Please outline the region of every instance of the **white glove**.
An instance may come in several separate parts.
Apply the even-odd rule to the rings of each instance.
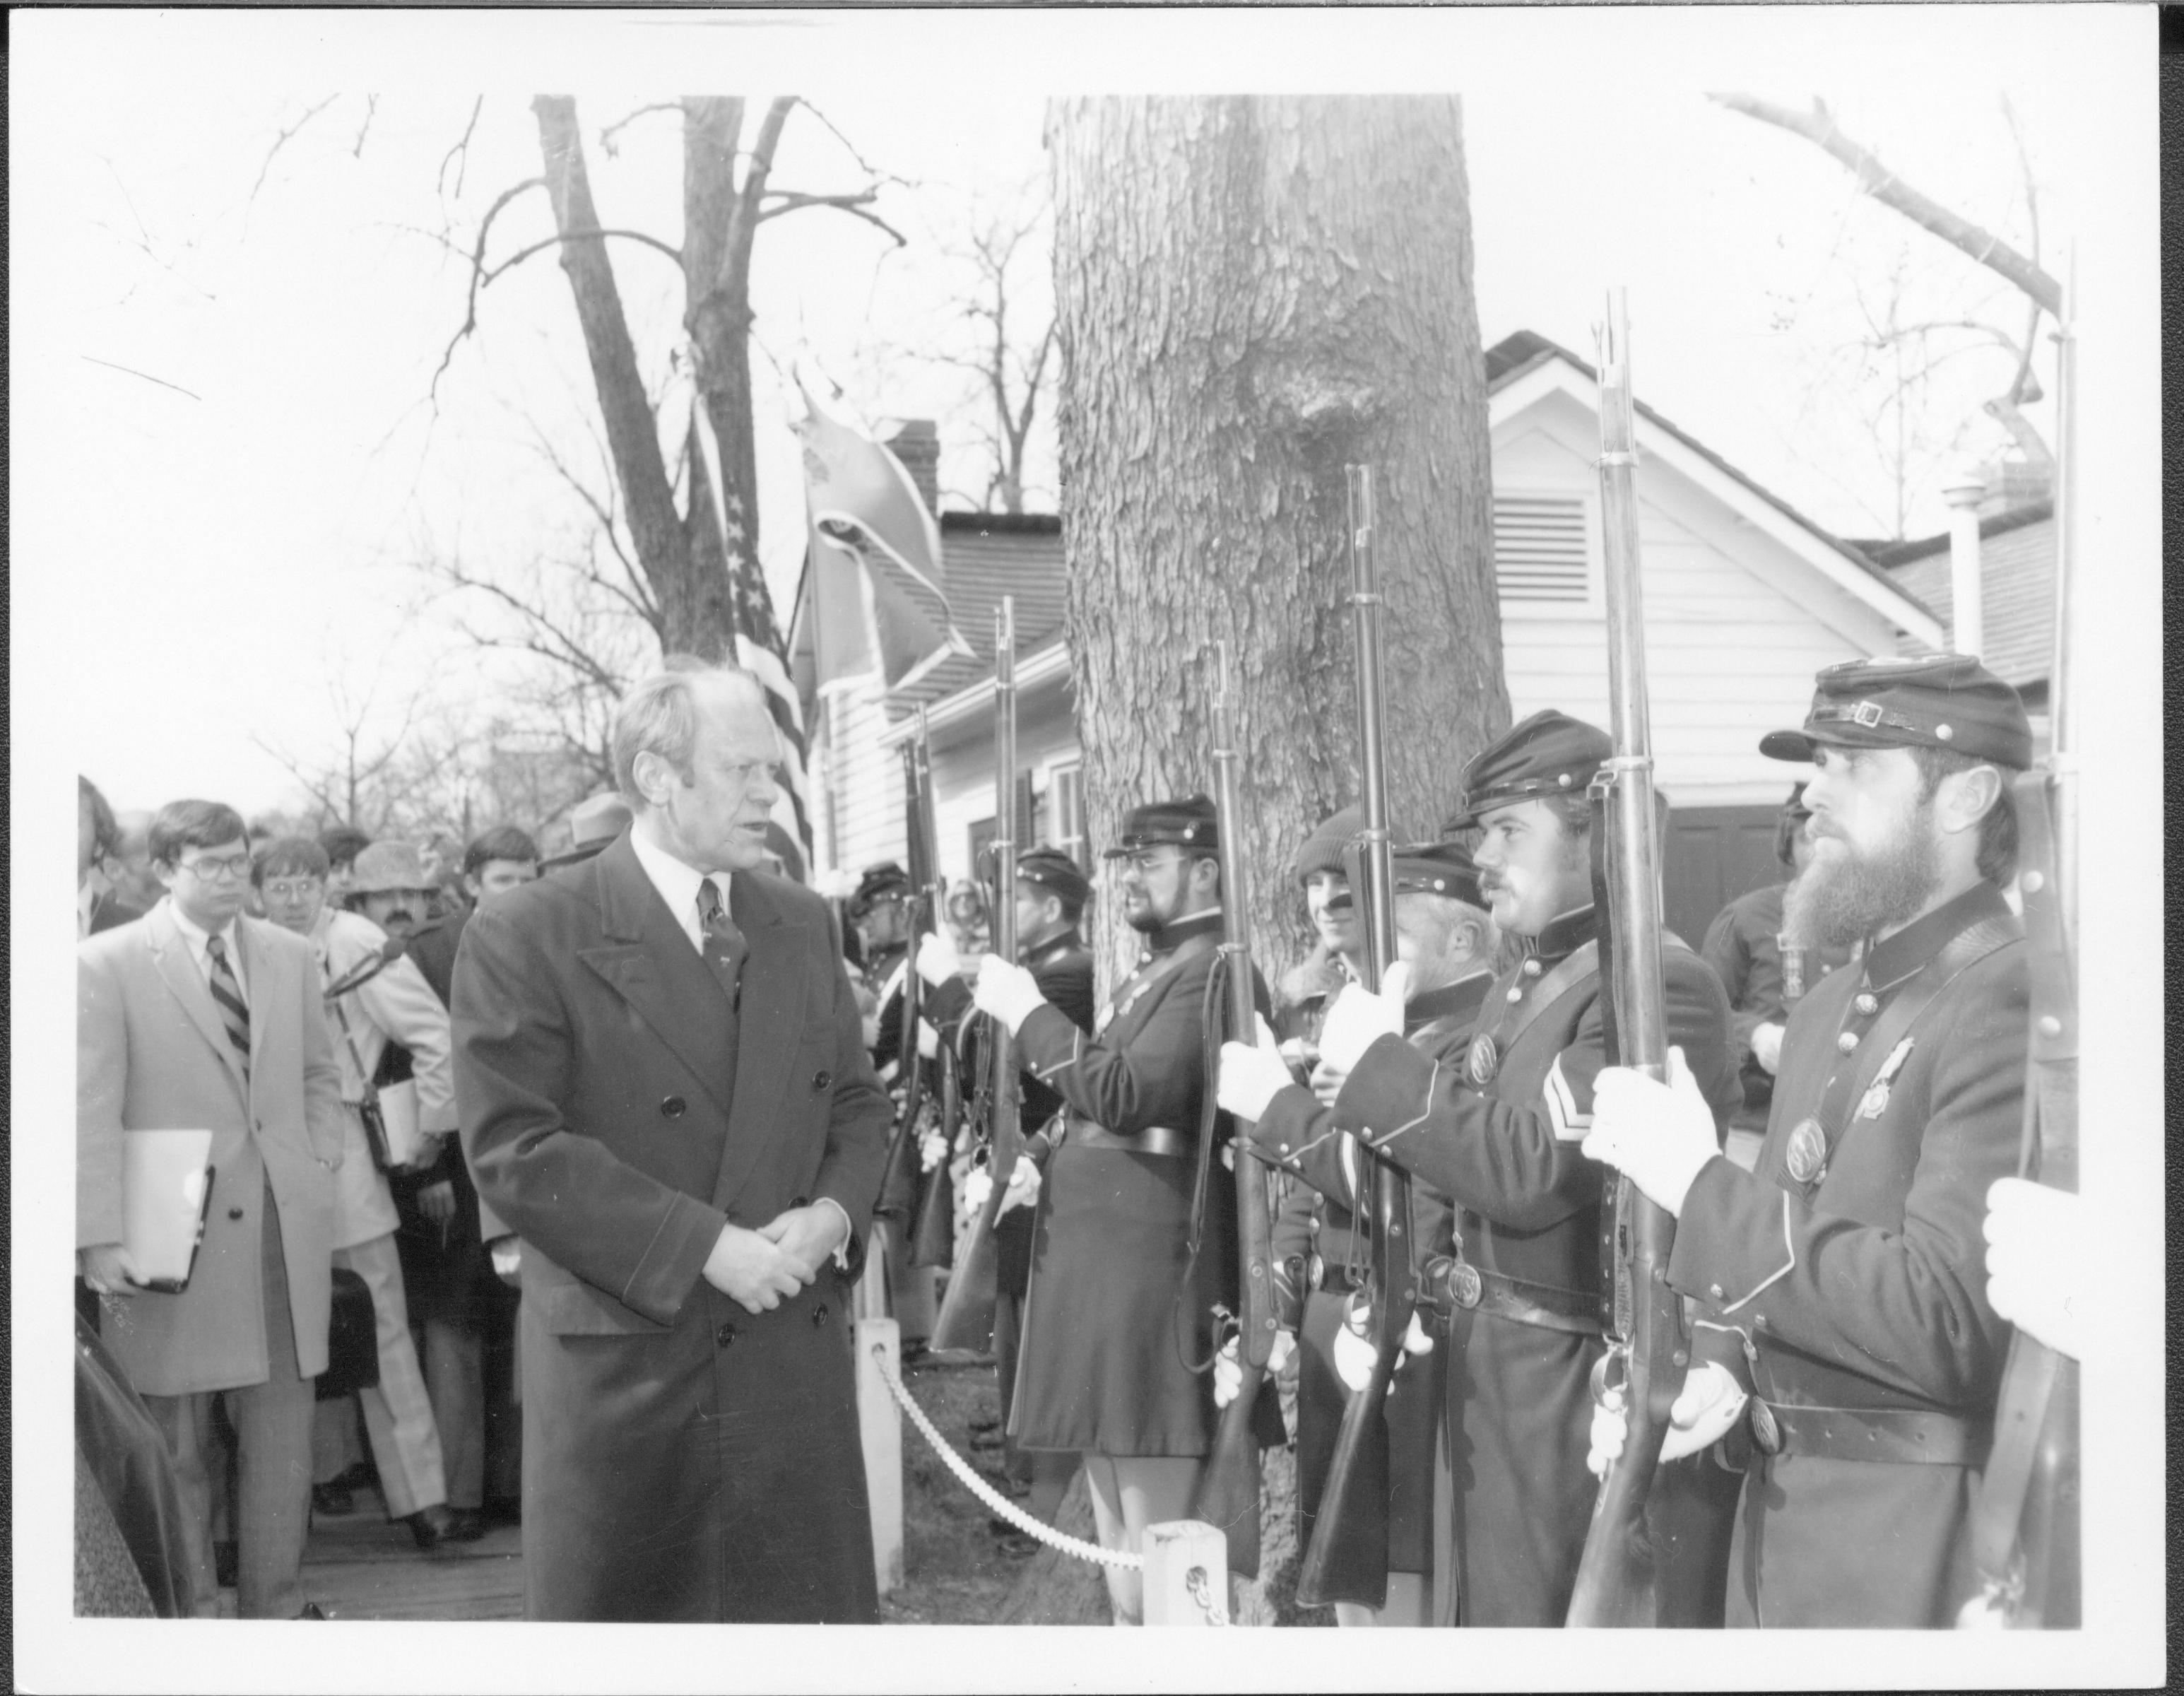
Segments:
[[[2053,1350],[2079,1359],[2081,1342],[2076,1299],[2085,1232],[2078,1196],[2013,1176],[1995,1180],[1987,1194],[1988,1212],[1984,1222],[1988,1297],[1996,1312]]]
[[[1418,1313],[1414,1310],[1412,1314],[1405,1334],[1401,1342],[1401,1347],[1405,1360],[1429,1354],[1435,1347],[1434,1340],[1425,1329]]]
[[[1347,1314],[1337,1328],[1332,1350],[1333,1363],[1340,1379],[1348,1389],[1354,1392],[1366,1388],[1377,1358],[1377,1348],[1368,1339],[1352,1329]]]
[[[492,1266],[496,1275],[505,1284],[515,1285],[519,1283],[521,1256],[521,1239],[512,1235],[494,1239],[489,1246]]]
[[[1042,1182],[1042,1175],[1037,1164],[1028,1155],[1019,1155],[1000,1204],[999,1213],[1005,1214],[1013,1208],[1034,1204]]]
[[[916,1040],[919,1054],[923,1059],[936,1059],[939,1052],[938,1034],[931,1023],[921,1018],[916,1025]]]
[[[1387,968],[1377,996],[1355,983],[1346,986],[1335,997],[1328,1011],[1319,1037],[1322,1062],[1345,1074],[1353,1070],[1368,1048],[1383,1035],[1401,1035],[1410,977],[1409,963],[1399,961]]]
[[[1752,1031],[1750,1044],[1752,1052],[1765,1071],[1771,1075],[1778,1074],[1785,1027],[1780,1024],[1767,1023],[1756,1026]]]
[[[1650,1199],[1672,1215],[1679,1215],[1688,1191],[1702,1169],[1719,1152],[1713,1115],[1687,1066],[1680,1046],[1669,1050],[1669,1083],[1662,1085],[1629,1068],[1613,1067],[1602,1069],[1595,1081],[1592,1124],[1581,1146],[1585,1157],[1618,1168]]]
[[[1271,1030],[1262,1017],[1256,1019],[1257,1042],[1250,1044],[1231,1040],[1222,1045],[1217,1096],[1219,1107],[1240,1118],[1255,1121],[1262,1117],[1274,1095],[1295,1081],[1275,1046]]]
[[[926,934],[921,940],[915,957],[915,968],[919,976],[927,985],[937,988],[962,972],[964,962],[952,939],[940,930]]]
[[[1212,1367],[1213,1398],[1217,1409],[1225,1409],[1240,1393],[1242,1378],[1238,1339],[1232,1337],[1216,1355]],[[1270,1351],[1269,1359],[1263,1371],[1270,1378],[1278,1374],[1295,1348],[1295,1333],[1286,1330],[1277,1330]]]
[[[930,1173],[947,1158],[949,1152],[947,1139],[938,1129],[927,1130],[920,1141],[921,1171]]]
[[[992,955],[979,957],[973,1001],[977,1009],[999,1018],[1013,1035],[1033,1009],[1046,1001],[1030,971]]]
[[[989,1169],[983,1165],[972,1168],[963,1179],[961,1189],[961,1203],[967,1211],[973,1215],[982,1213],[991,1190],[992,1180]]]
[[[1669,1412],[1669,1428],[1664,1435],[1658,1459],[1664,1463],[1684,1459],[1712,1445],[1734,1427],[1749,1398],[1724,1365],[1710,1361],[1691,1368]],[[1587,1459],[1588,1469],[1596,1476],[1604,1476],[1608,1465],[1621,1457],[1627,1442],[1627,1416],[1620,1396],[1611,1409],[1595,1403]]]

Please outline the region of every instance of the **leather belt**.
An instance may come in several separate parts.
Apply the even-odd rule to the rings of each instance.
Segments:
[[[1598,1336],[1602,1332],[1597,1297],[1515,1278],[1474,1265],[1459,1258],[1438,1257],[1425,1268],[1424,1283],[1436,1306],[1450,1314],[1461,1308],[1542,1329],[1577,1335]]]
[[[1779,1453],[1842,1460],[1978,1466],[1985,1458],[1991,1435],[1987,1428],[1957,1415],[1916,1409],[1847,1409],[1766,1403],[1765,1407],[1780,1437]],[[1755,1403],[1755,1429],[1763,1427]]]
[[[1085,1149],[1102,1149],[1169,1158],[1183,1158],[1190,1152],[1190,1139],[1179,1130],[1156,1125],[1127,1135],[1115,1132],[1093,1121],[1073,1113],[1067,1115],[1061,1142],[1072,1143]]]

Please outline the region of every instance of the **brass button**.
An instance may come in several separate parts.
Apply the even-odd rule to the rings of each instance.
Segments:
[[[1839,1052],[1847,1055],[1857,1048],[1860,1039],[1857,1033],[1847,1029],[1839,1035],[1836,1042]]]
[[[1861,992],[1855,997],[1853,1004],[1856,1012],[1862,1016],[1870,1017],[1878,1011],[1880,1005],[1876,996],[1869,992]]]
[[[828,1316],[828,1308],[823,1303],[817,1305],[813,1311],[811,1317],[811,1323],[815,1328],[824,1327]]]
[[[1717,1282],[1708,1286],[1708,1294],[1711,1299],[1719,1302],[1724,1297],[1724,1287]]]
[[[833,1081],[831,1073],[824,1068],[815,1074],[812,1081],[812,1087],[815,1092],[824,1092],[829,1089]]]
[[[1520,985],[1512,987],[1507,993],[1507,1000],[1513,1004],[1521,1001],[1523,991]]]
[[[736,1328],[733,1324],[724,1323],[716,1331],[716,1344],[723,1349],[732,1346],[737,1335]]]
[[[678,1118],[683,1115],[687,1109],[685,1099],[677,1095],[670,1095],[662,1100],[660,1105],[660,1111],[664,1117],[670,1119]]]
[[[1525,975],[1537,977],[1543,970],[1541,963],[1536,957],[1525,959],[1523,964],[1522,970]]]

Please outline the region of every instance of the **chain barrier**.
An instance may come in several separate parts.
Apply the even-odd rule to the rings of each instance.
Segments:
[[[1074,1558],[1130,1570],[1142,1570],[1142,1555],[1123,1550],[1112,1550],[1068,1536],[1027,1513],[995,1490],[951,1448],[901,1382],[886,1359],[884,1347],[876,1346],[872,1351],[881,1377],[896,1401],[942,1460],[962,1483],[992,1509],[1026,1534]],[[1205,1589],[1203,1569],[1194,1569],[1199,1578],[1198,1589]],[[1201,1597],[1201,1608],[1208,1605]]]
[[[1228,1626],[1230,1623],[1223,1601],[1212,1594],[1209,1574],[1204,1566],[1194,1565],[1185,1573],[1185,1583],[1188,1593],[1204,1615],[1210,1626]]]

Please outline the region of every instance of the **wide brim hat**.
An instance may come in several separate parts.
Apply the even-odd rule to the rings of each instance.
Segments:
[[[602,851],[631,825],[634,814],[625,799],[615,792],[606,791],[593,795],[577,805],[571,812],[571,847],[542,862],[541,871],[582,862]]]
[[[437,880],[427,873],[420,851],[411,844],[391,840],[374,842],[359,852],[351,868],[351,879],[345,892],[353,896],[398,890],[418,890],[429,894],[437,888]]]

